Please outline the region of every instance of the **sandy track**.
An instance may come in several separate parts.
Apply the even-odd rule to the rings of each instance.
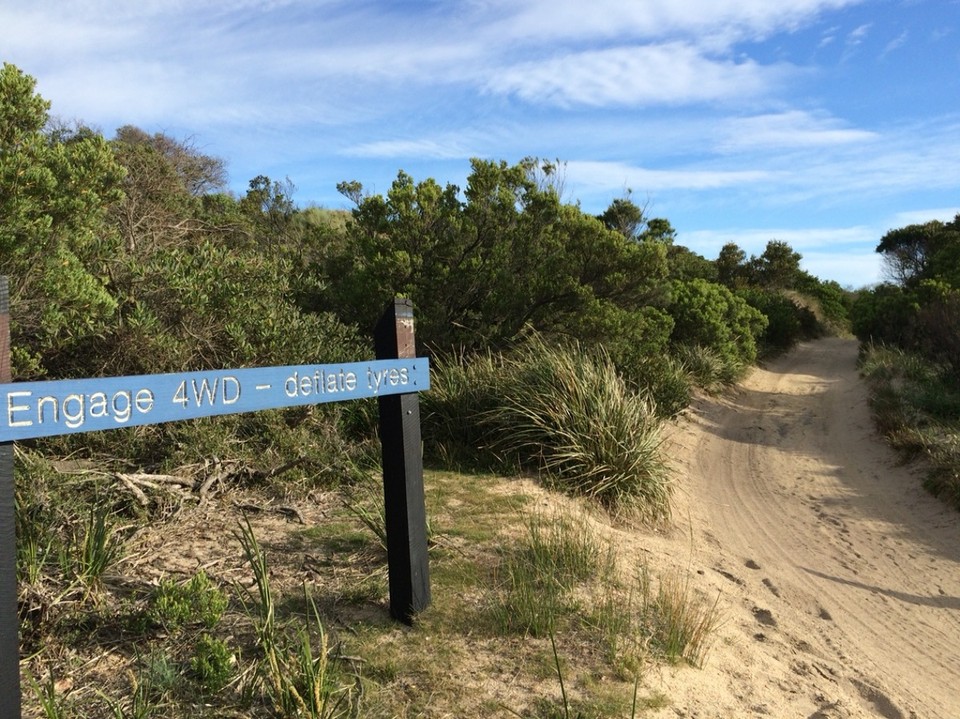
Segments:
[[[864,389],[855,369],[857,346],[853,340],[829,339],[805,344],[765,368],[754,371],[736,392],[721,400],[700,401],[666,442],[680,475],[676,527],[667,537],[647,537],[650,554],[692,568],[698,590],[719,597],[723,622],[704,670],[666,670],[657,680],[673,704],[659,716],[885,717],[960,718],[960,516],[923,492],[915,472],[897,465],[895,455],[874,435]]]

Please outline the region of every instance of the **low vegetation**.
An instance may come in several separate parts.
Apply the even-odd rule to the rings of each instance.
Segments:
[[[952,367],[900,349],[881,346],[869,346],[864,349],[861,359],[861,371],[871,386],[871,406],[878,428],[906,460],[921,460],[928,466],[924,485],[935,495],[943,498],[960,510],[960,383]]]
[[[925,487],[960,510],[960,332],[960,214],[951,223],[933,221],[892,230],[882,238],[876,249],[883,257],[890,281],[861,293],[850,310],[853,328],[862,343],[861,370],[872,386],[872,406],[878,427],[906,459],[921,459],[929,467]]]
[[[428,471],[428,509],[432,518],[431,559],[435,601],[408,630],[389,619],[381,540],[335,493],[296,501],[304,524],[265,509],[254,512],[250,496],[187,502],[180,512],[132,536],[117,524],[107,534],[125,548],[95,586],[71,593],[50,591],[61,568],[53,556],[21,584],[21,602],[32,608],[23,626],[31,632],[24,661],[25,717],[96,719],[103,717],[371,717],[468,715],[544,717],[563,716],[642,716],[646,708],[670,702],[646,682],[650,669],[663,662],[701,666],[719,617],[717,599],[693,592],[683,568],[656,578],[633,552],[621,552],[608,517],[584,499],[553,499],[527,480]],[[214,532],[216,542],[191,552],[191,563],[180,562],[183,547]]]

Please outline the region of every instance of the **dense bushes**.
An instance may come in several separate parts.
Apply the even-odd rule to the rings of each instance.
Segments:
[[[960,256],[960,214],[952,223],[934,221],[920,225],[912,225],[888,232],[878,245],[877,252],[882,254],[890,276],[896,280],[896,284],[886,283],[861,293],[854,304],[851,312],[854,331],[861,341],[891,344],[906,350],[919,352],[934,362],[944,362],[960,372],[960,295],[960,272],[957,261]]]
[[[737,295],[746,301],[749,305],[762,313],[767,319],[767,324],[758,339],[758,348],[760,356],[782,353],[802,339],[808,339],[818,336],[821,330],[815,314],[808,308],[799,304],[784,293],[756,288],[749,288],[738,291]]]
[[[894,447],[909,455],[924,457],[930,469],[925,484],[932,492],[960,508],[960,422],[960,384],[960,290],[960,214],[950,223],[935,221],[892,230],[883,237],[877,247],[895,284],[889,282],[860,293],[851,310],[853,328],[864,347],[861,369],[872,385],[872,409],[878,425]]]
[[[226,192],[225,163],[166,135],[124,125],[109,142],[92,130],[49,127],[46,102],[34,94],[34,80],[8,65],[0,76],[0,217],[0,271],[12,277],[14,372],[17,379],[146,374],[228,367],[336,362],[371,357],[370,333],[385,304],[399,294],[414,300],[420,350],[432,356],[442,379],[427,400],[445,421],[436,426],[438,447],[454,429],[461,447],[486,443],[490,411],[501,411],[501,423],[543,421],[535,440],[529,434],[525,446],[568,442],[599,442],[624,456],[593,459],[608,470],[634,451],[627,433],[603,439],[617,422],[652,422],[683,411],[695,383],[712,387],[735,380],[762,352],[783,349],[806,328],[807,317],[782,294],[803,280],[811,293],[825,287],[799,271],[799,254],[773,240],[760,258],[727,249],[715,263],[675,244],[676,233],[665,218],[650,219],[626,196],[597,217],[561,200],[559,166],[528,157],[516,164],[474,159],[465,189],[400,174],[385,195],[366,194],[359,182],[344,182],[337,188],[356,205],[351,213],[296,208],[291,183],[255,176],[243,197]],[[136,466],[170,468],[214,456],[242,461],[246,477],[266,477],[294,453],[300,475],[315,479],[352,473],[322,470],[353,461],[346,446],[362,446],[374,436],[370,405],[344,409],[331,407],[220,418],[41,443],[58,452],[78,451]],[[578,377],[565,387],[568,403],[594,401],[578,425],[545,419],[561,402],[533,370],[539,360],[548,372]],[[529,392],[509,413],[490,404],[491,379],[516,376],[514,392]],[[543,470],[572,482],[571,466],[543,454]],[[626,419],[624,404],[635,400],[640,416]],[[621,501],[597,488],[608,505]],[[586,463],[577,470],[596,478]],[[557,357],[572,364],[561,371]]]

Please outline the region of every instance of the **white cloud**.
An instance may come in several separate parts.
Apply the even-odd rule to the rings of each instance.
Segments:
[[[739,118],[732,118],[722,123],[723,129],[719,149],[725,152],[773,148],[780,149],[829,146],[871,141],[880,138],[877,132],[846,127],[839,120],[827,116],[796,110],[773,114],[768,114]]]
[[[861,251],[837,253],[812,253],[805,255],[801,263],[802,269],[822,280],[833,280],[847,288],[858,289],[876,284],[884,280],[882,257],[874,252],[865,249]]]
[[[726,45],[745,38],[758,39],[776,31],[791,30],[826,11],[856,4],[862,0],[734,0],[647,0],[627,2],[620,0],[593,0],[588,4],[575,0],[497,0],[489,4],[494,14],[501,13],[507,17],[493,28],[496,32],[512,38],[533,39],[548,42],[558,39],[581,39],[590,37],[607,39],[629,37],[645,38],[695,35],[705,41]]]
[[[960,206],[942,208],[922,209],[900,212],[893,215],[891,229],[898,228],[913,224],[923,224],[934,220],[938,220],[944,222],[949,222],[954,220],[956,216],[960,215]]]
[[[579,161],[574,160],[567,163],[566,167],[568,180],[571,185],[590,189],[593,193],[599,190],[616,191],[628,187],[638,192],[654,194],[659,191],[682,189],[704,190],[738,186],[773,180],[772,174],[762,170],[738,170],[674,169],[669,170],[649,169],[616,162]]]
[[[698,103],[756,96],[774,87],[788,72],[783,66],[764,67],[750,60],[739,62],[709,58],[692,46],[683,43],[614,48],[568,54],[540,61],[521,62],[499,72],[485,84],[488,89],[497,93],[514,94],[525,100],[563,106],[578,104],[594,106]]]
[[[908,38],[909,33],[906,29],[901,34],[886,44],[881,56],[885,56],[904,45]]]
[[[866,37],[869,33],[873,23],[868,23],[859,26],[849,33],[847,37],[847,45],[859,45]]]
[[[381,158],[407,158],[412,157],[420,159],[466,159],[479,153],[466,149],[462,143],[454,139],[448,140],[432,140],[426,139],[408,140],[387,140],[362,143],[343,150],[341,154],[350,157]]]

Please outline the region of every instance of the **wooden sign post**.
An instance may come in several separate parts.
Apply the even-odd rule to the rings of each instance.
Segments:
[[[416,392],[379,397],[379,425],[381,441],[391,614],[398,620],[410,624],[414,615],[430,604],[430,590],[419,408],[419,401]],[[377,359],[415,358],[415,343],[413,310],[411,300],[397,299],[387,307],[375,329],[374,338]]]
[[[16,567],[15,498],[13,443],[20,440],[260,410],[377,397],[380,404],[380,434],[382,446],[391,615],[408,624],[430,601],[418,393],[430,388],[429,359],[415,357],[412,304],[407,300],[395,300],[387,309],[375,332],[377,360],[329,365],[307,365],[36,382],[11,382],[8,279],[0,276],[0,719],[18,719],[21,715]]]
[[[13,460],[13,441],[0,436],[0,717],[21,718],[21,693],[19,667],[19,621],[17,605],[17,597],[15,511],[15,489]],[[7,383],[11,380],[9,306],[8,278],[0,276],[0,383]]]

